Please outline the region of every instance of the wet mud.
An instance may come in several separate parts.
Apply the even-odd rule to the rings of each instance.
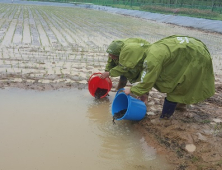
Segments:
[[[99,99],[106,94],[107,94],[108,90],[109,89],[105,89],[97,88],[95,92],[95,94],[94,94],[96,99]]]
[[[173,164],[175,164],[176,169],[180,170],[187,169],[193,170],[194,169],[209,169],[218,170],[222,169],[222,154],[222,110],[221,106],[222,94],[222,82],[216,82],[217,86],[215,95],[208,99],[202,102],[197,104],[191,105],[184,110],[176,110],[173,115],[170,119],[162,120],[159,119],[161,112],[161,104],[157,103],[156,100],[161,101],[162,104],[164,100],[164,96],[160,97],[157,91],[153,91],[149,100],[150,104],[148,114],[145,119],[139,122],[138,128],[146,133],[152,134],[151,136],[161,144],[161,146],[168,151],[168,160]],[[154,97],[158,95],[158,99]],[[159,105],[160,107],[156,107]]]
[[[126,109],[122,110],[118,111],[120,112],[114,113],[113,118],[113,124],[117,124],[115,122],[115,120],[122,118],[125,114],[127,110],[128,109]]]

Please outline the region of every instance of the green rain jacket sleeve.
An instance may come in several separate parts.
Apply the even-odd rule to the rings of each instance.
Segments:
[[[118,62],[116,61],[115,61],[109,57],[107,61],[107,63],[105,67],[105,71],[108,72],[113,68],[117,66]]]
[[[158,62],[154,57],[153,55],[149,55],[144,61],[143,67],[143,71],[141,73],[141,81],[136,85],[132,87],[131,88],[131,92],[136,95],[139,96],[140,96],[150,91],[151,89],[154,85],[161,71],[162,67],[162,63]],[[151,58],[152,58],[152,60],[148,59]]]
[[[113,68],[109,71],[109,75],[112,77],[117,77],[122,75],[126,75],[128,73],[128,69],[126,67],[119,65],[117,65],[117,66]]]
[[[161,45],[155,46],[157,45],[151,45],[147,51],[146,53],[146,57],[144,60],[143,65],[143,69],[140,76],[141,78],[140,82],[136,85],[132,87],[131,88],[131,92],[137,95],[138,96],[140,96],[148,92],[154,87],[156,82],[160,75],[163,68],[163,63],[169,59],[167,58],[171,55],[170,54],[168,50],[165,45]]]

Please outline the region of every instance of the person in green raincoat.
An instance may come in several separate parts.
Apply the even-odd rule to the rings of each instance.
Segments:
[[[162,39],[150,45],[138,46],[137,44],[122,46],[121,51],[117,59],[119,63],[117,67],[112,68],[109,72],[102,73],[101,77],[105,78],[109,76],[114,77],[122,75],[126,76],[131,82],[139,82],[130,88],[125,88],[124,92],[128,95],[128,94],[132,93],[138,96],[142,101],[146,102],[148,100],[145,96],[153,87],[160,92],[167,94],[163,106],[162,113],[160,118],[168,118],[173,114],[178,103],[187,104],[192,104],[200,102],[214,95],[215,91],[215,87],[214,83],[215,81],[211,56],[205,44],[199,40],[193,37],[177,35],[173,35]]]
[[[115,72],[116,69],[117,71],[117,72],[121,73],[121,69],[119,72],[118,70],[122,68],[120,67],[119,66],[119,62],[118,58],[120,54],[121,50],[122,47],[125,46],[135,46],[133,45],[142,46],[149,45],[150,43],[143,39],[139,38],[128,38],[126,39],[114,40],[109,46],[106,51],[109,55],[111,57],[109,57],[104,71],[108,73],[110,71]],[[125,87],[127,83],[127,76],[129,80],[131,76],[121,75],[121,74],[117,76],[120,76],[119,82],[116,88],[116,90],[120,90],[118,89]],[[104,74],[106,74],[105,72]]]

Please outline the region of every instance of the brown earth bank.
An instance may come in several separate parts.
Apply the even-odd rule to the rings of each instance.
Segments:
[[[200,103],[188,106],[186,109],[176,110],[173,116],[169,119],[160,120],[159,117],[161,113],[163,101],[164,101],[165,94],[160,93],[154,89],[150,92],[149,100],[147,108],[147,114],[144,119],[138,122],[133,122],[134,126],[144,135],[148,144],[155,147],[158,154],[161,154],[165,156],[170,164],[172,164],[175,170],[222,170],[222,94],[222,76],[217,76],[215,81],[216,91],[214,96]],[[21,82],[14,82],[9,80],[14,76],[12,75],[1,75],[0,82],[0,87],[1,89],[13,87],[25,89],[30,89],[43,91],[48,90],[56,90],[62,88],[70,88],[87,89],[87,83],[67,83],[63,82],[55,83],[40,83],[37,78],[34,82],[27,82],[24,75]],[[60,77],[55,76],[54,79],[59,79]],[[115,85],[116,81],[115,79],[113,84]]]
[[[147,115],[143,120],[136,124],[137,128],[141,130],[147,137],[148,144],[151,139],[153,145],[157,145],[157,150],[165,155],[170,163],[174,165],[176,170],[222,170],[222,98],[222,86],[221,77],[218,77],[215,84],[216,86],[216,91],[215,95],[208,99],[200,103],[187,107],[187,109],[180,110],[176,110],[173,116],[168,120],[158,120],[161,113],[161,107],[165,96],[156,92],[151,93],[150,100],[150,104],[155,103],[154,108],[150,107],[148,112],[151,115]]]

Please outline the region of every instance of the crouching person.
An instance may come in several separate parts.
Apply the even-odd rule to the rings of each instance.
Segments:
[[[103,74],[102,77],[110,76],[113,77],[123,75],[132,82],[138,82],[137,84],[131,87],[125,88],[124,92],[128,94],[132,93],[138,96],[142,101],[147,102],[147,95],[153,87],[159,91],[167,95],[164,102],[162,112],[160,118],[168,118],[172,116],[178,104],[192,104],[200,102],[214,95],[215,91],[213,66],[210,54],[205,44],[199,40],[195,38],[187,36],[174,35],[162,39],[150,45],[141,46],[134,44],[123,46],[119,55],[116,59],[118,62],[118,69],[113,68],[108,72]]]

